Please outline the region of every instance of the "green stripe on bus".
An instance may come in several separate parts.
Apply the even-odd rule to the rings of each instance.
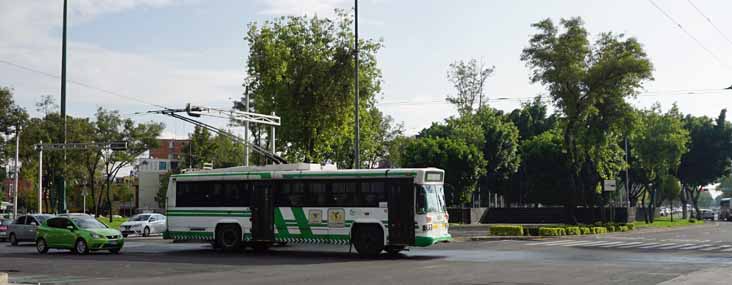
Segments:
[[[308,221],[303,209],[301,208],[291,208],[294,216],[297,222],[300,229],[301,234],[305,237],[312,237],[312,232],[308,224]]]
[[[391,172],[377,173],[360,173],[356,172],[338,173],[307,173],[287,174],[283,174],[283,178],[291,178],[314,177],[343,177],[347,176],[360,177],[394,177],[392,176],[401,177],[399,176],[409,177],[416,176],[417,172],[411,171],[407,172],[389,171]]]
[[[271,173],[269,172],[232,172],[230,173],[196,173],[180,174],[174,175],[172,176],[176,178],[181,177],[196,177],[217,176],[241,176],[245,175],[258,176],[262,179],[271,179],[272,177]]]

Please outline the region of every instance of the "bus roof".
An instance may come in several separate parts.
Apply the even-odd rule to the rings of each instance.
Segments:
[[[321,178],[370,177],[417,177],[420,172],[435,172],[444,173],[443,170],[436,168],[409,168],[387,169],[349,169],[339,170],[335,166],[329,165],[324,166],[317,164],[297,163],[299,164],[272,165],[249,167],[234,167],[196,171],[173,175],[176,178],[199,177],[214,177],[235,176],[246,177],[250,179],[274,179]]]

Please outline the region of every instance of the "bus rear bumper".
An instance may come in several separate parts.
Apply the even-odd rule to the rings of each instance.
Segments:
[[[415,239],[415,246],[421,247],[425,247],[433,245],[437,243],[444,242],[448,242],[453,240],[450,234],[445,234],[447,235],[437,236],[416,236]]]

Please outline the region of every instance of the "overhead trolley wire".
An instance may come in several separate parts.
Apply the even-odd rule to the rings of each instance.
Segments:
[[[677,21],[669,14],[654,1],[652,0],[648,0],[652,5],[668,19],[673,23],[688,36],[693,40],[711,56],[721,65],[726,68],[732,70],[732,67],[726,63],[710,49],[703,44],[700,40],[686,29]]]
[[[701,16],[705,18],[710,25],[731,45],[732,45],[732,41],[717,25],[712,22],[711,18],[706,15],[703,11],[690,0],[686,0]]]

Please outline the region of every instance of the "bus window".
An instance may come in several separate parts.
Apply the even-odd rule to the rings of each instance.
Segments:
[[[361,182],[360,193],[358,201],[359,206],[366,207],[378,207],[380,202],[386,202],[386,193],[384,189],[384,182],[379,182],[375,181],[373,182]]]
[[[438,212],[440,213],[445,211],[445,204],[443,196],[443,185],[420,185],[417,192],[416,199],[417,199],[416,204],[417,208],[416,209],[418,214],[423,214],[429,212]]]
[[[356,206],[355,203],[356,182],[334,182],[332,185],[331,193],[329,202],[329,206],[340,207],[351,207]]]
[[[318,182],[311,182],[308,186],[308,195],[309,197],[308,206],[325,206],[328,199],[326,184]]]

